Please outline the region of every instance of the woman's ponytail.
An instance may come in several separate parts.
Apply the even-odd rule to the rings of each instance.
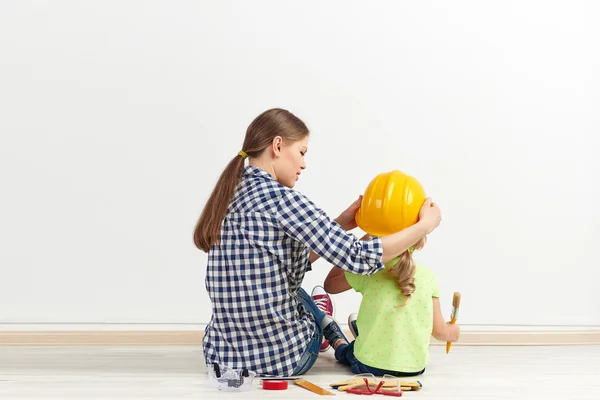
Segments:
[[[222,222],[226,215],[229,204],[242,177],[244,168],[244,158],[240,155],[236,155],[225,168],[222,173],[206,204],[196,225],[194,233],[194,242],[196,247],[206,252],[219,240]]]
[[[227,213],[229,205],[242,178],[244,171],[244,161],[247,157],[254,158],[259,157],[271,144],[275,137],[279,136],[285,141],[291,142],[299,140],[307,136],[309,132],[305,124],[298,118],[287,110],[274,108],[261,113],[248,127],[242,149],[229,163],[222,173],[197,222],[193,237],[196,247],[206,252],[219,241],[222,223]]]

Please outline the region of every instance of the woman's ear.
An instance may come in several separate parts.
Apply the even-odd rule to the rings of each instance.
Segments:
[[[279,157],[281,150],[282,144],[283,146],[283,140],[281,136],[277,136],[273,139],[272,144],[272,151],[273,155],[275,158]]]

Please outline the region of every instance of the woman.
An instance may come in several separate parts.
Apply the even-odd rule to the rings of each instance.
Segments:
[[[196,225],[194,241],[198,248],[208,253],[206,286],[212,305],[212,316],[204,334],[203,345],[207,367],[216,364],[234,369],[249,369],[260,375],[288,376],[305,374],[317,359],[323,335],[331,344],[344,336],[339,326],[318,309],[301,286],[304,275],[316,259],[322,257],[332,264],[356,274],[371,275],[383,269],[386,263],[407,250],[411,245],[437,227],[441,219],[439,208],[428,199],[421,210],[420,221],[409,228],[388,236],[363,241],[346,231],[357,227],[354,217],[361,200],[356,201],[334,221],[309,199],[292,188],[306,166],[304,157],[308,149],[309,131],[303,122],[287,110],[271,109],[258,116],[248,127],[242,149],[228,164],[218,181]],[[244,166],[245,158],[249,158],[249,166]]]

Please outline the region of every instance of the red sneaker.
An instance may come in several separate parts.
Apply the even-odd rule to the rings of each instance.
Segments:
[[[329,295],[322,286],[317,286],[312,290],[311,296],[317,307],[318,308],[327,315],[334,317],[334,306],[333,301]],[[320,352],[327,351],[330,347],[330,343],[324,339],[320,347]],[[318,320],[317,323],[321,323]]]

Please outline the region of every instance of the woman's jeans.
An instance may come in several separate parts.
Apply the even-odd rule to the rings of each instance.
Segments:
[[[315,322],[315,332],[308,345],[297,366],[292,375],[304,375],[314,364],[319,354],[320,348],[323,338],[323,331],[321,327],[321,321],[325,315],[325,313],[318,309],[312,298],[304,289],[300,288],[298,295],[299,300],[307,311],[313,315]]]

